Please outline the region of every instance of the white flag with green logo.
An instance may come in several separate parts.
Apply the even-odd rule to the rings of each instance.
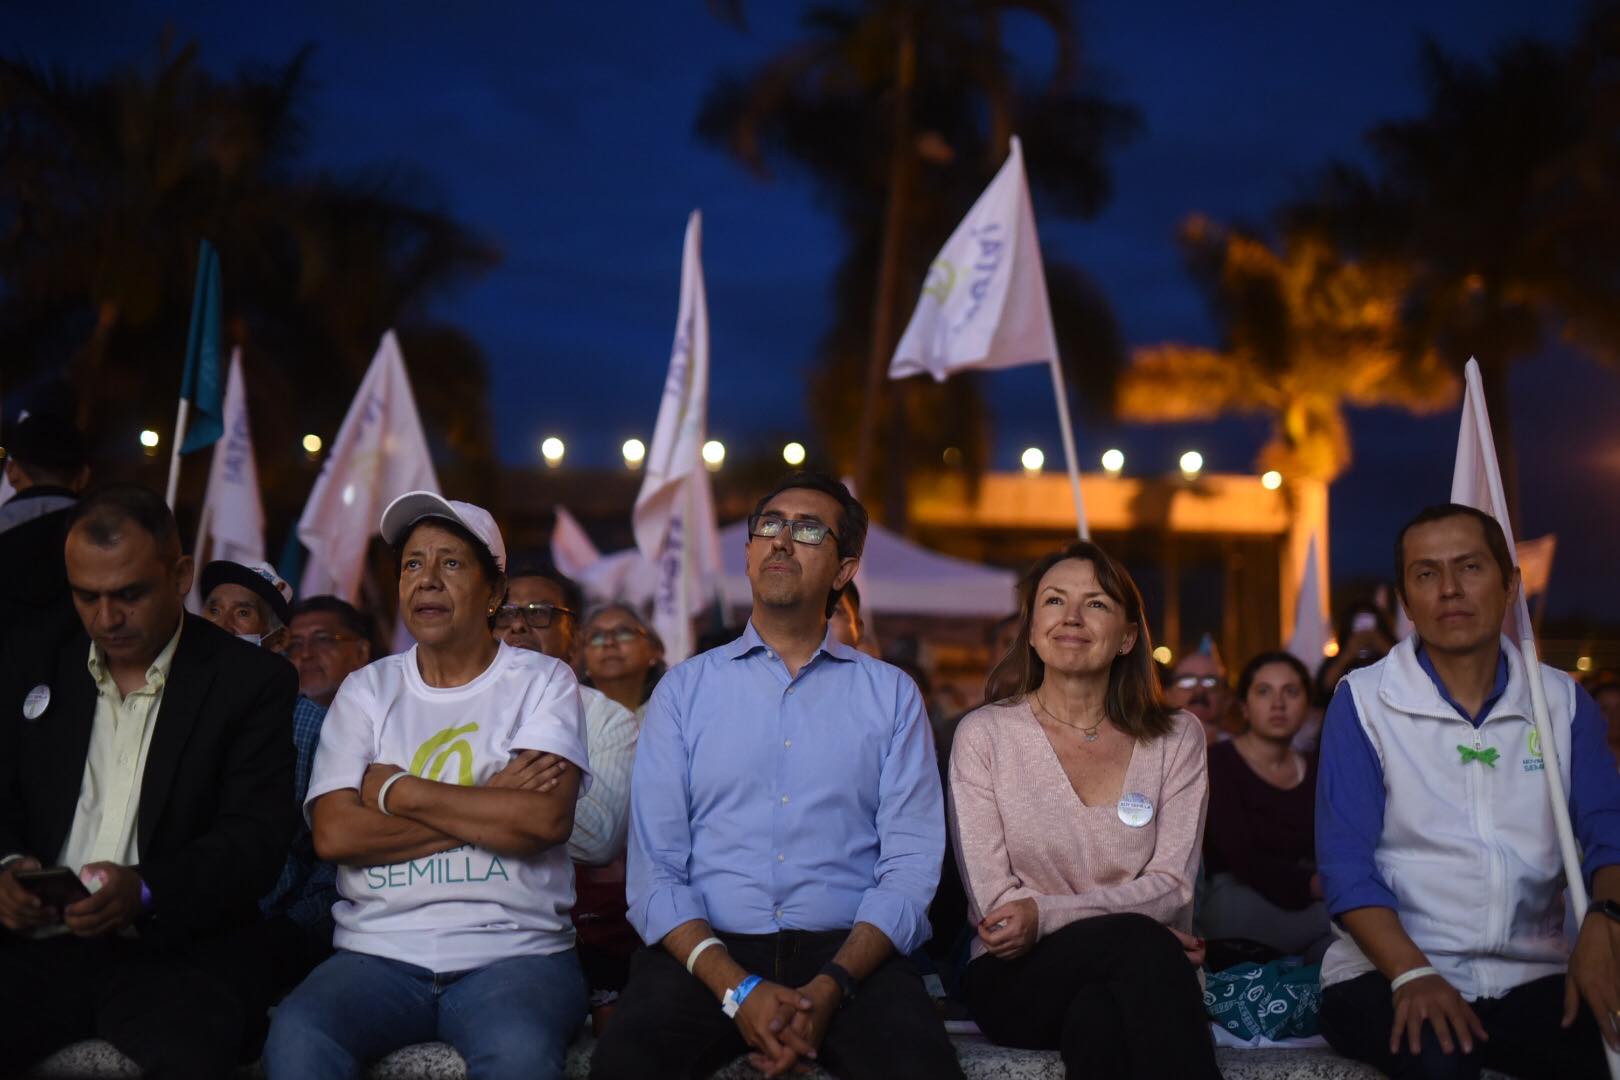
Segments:
[[[953,372],[1055,362],[1058,356],[1034,215],[1019,140],[1014,136],[1007,161],[943,247],[929,270],[916,308],[892,358],[888,377],[898,379],[925,372],[942,382]]]

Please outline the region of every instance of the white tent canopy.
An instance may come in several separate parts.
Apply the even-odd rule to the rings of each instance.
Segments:
[[[862,560],[862,607],[876,615],[918,615],[999,618],[1015,611],[1016,576],[1012,571],[985,566],[935,552],[874,524],[869,528]],[[592,601],[620,601],[642,606],[651,598],[657,575],[634,548],[606,555],[577,576]],[[720,538],[724,573],[721,588],[728,606],[750,607],[752,598],[745,567],[746,523],[740,521],[721,529]]]

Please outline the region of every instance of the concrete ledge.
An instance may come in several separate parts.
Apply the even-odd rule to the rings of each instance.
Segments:
[[[1220,1048],[1216,1054],[1225,1080],[1375,1080],[1380,1074],[1371,1068],[1342,1058],[1326,1049],[1285,1049],[1239,1050]],[[999,1048],[976,1036],[956,1036],[952,1039],[968,1080],[1063,1080],[1064,1070],[1056,1053]],[[71,1046],[50,1057],[28,1075],[39,1080],[139,1080],[140,1070],[109,1044],[94,1039]],[[380,1061],[367,1072],[367,1080],[466,1080],[466,1071],[460,1056],[447,1044],[429,1043],[403,1048]],[[584,1036],[570,1050],[567,1069],[568,1080],[586,1080],[593,1041]],[[752,1080],[758,1076],[742,1058],[715,1074],[716,1080]],[[237,1080],[256,1080],[264,1075],[256,1065],[238,1070]],[[818,1069],[811,1076],[825,1079],[830,1075]],[[1501,1077],[1489,1071],[1485,1077]]]

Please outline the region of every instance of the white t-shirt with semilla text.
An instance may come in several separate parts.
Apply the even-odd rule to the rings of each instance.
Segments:
[[[521,749],[555,753],[581,768],[581,791],[590,783],[586,730],[576,678],[567,665],[538,653],[501,644],[491,665],[471,682],[453,689],[428,687],[419,674],[416,647],[360,668],[344,681],[325,719],[304,808],[307,817],[315,800],[335,790],[359,789],[366,767],[377,762],[393,763],[427,779],[470,786],[484,784]],[[557,953],[573,946],[574,935],[568,915],[575,899],[572,866],[564,843],[528,857],[502,856],[470,844],[420,859],[373,867],[339,867],[334,946],[391,958],[442,973],[471,970],[509,956]]]

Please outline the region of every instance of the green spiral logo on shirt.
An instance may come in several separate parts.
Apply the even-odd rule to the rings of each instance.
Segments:
[[[463,736],[478,731],[477,722],[459,727],[447,727],[424,741],[414,755],[410,768],[412,774],[422,778],[437,781],[442,779],[453,755],[456,759],[458,767],[455,782],[462,787],[474,785],[473,773],[474,755],[471,746]]]
[[[1532,726],[1528,736],[1528,751],[1531,757],[1538,758],[1542,757],[1541,740],[1539,730]]]

